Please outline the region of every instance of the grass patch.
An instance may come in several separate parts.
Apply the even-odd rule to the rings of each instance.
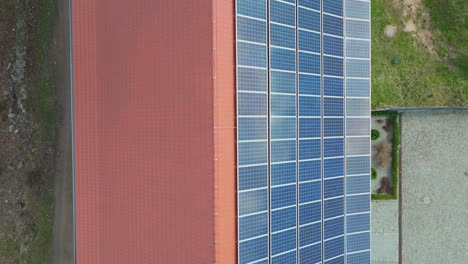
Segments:
[[[372,108],[377,109],[394,107],[439,106],[468,106],[468,80],[461,75],[450,70],[447,65],[428,52],[410,33],[403,32],[401,10],[397,9],[392,1],[384,0],[372,0]],[[389,25],[396,25],[397,33],[395,37],[391,39],[384,36],[384,28]]]
[[[399,120],[399,116],[398,112],[394,111],[373,111],[371,116],[383,116],[390,117],[392,120],[393,135],[392,142],[392,185],[392,194],[372,194],[371,198],[374,200],[398,199],[398,192],[399,170],[399,151],[400,139]]]
[[[52,254],[52,250],[51,246],[53,231],[53,225],[54,203],[53,194],[47,193],[42,196],[39,200],[31,203],[31,206],[35,208],[34,210],[35,218],[35,224],[36,230],[34,239],[31,243],[28,252],[25,254],[23,263],[34,264],[43,264],[50,263],[50,259]]]
[[[438,52],[441,57],[446,58],[448,62],[456,66],[464,78],[468,78],[468,21],[467,17],[468,11],[468,2],[465,0],[424,0],[423,2],[425,6],[429,8],[432,22],[433,39],[438,48]]]
[[[6,257],[14,259],[17,259],[19,254],[20,248],[20,246],[19,241],[11,237],[9,237],[9,234],[14,234],[15,232],[14,228],[4,228],[0,229],[0,255]]]
[[[52,43],[54,24],[56,13],[56,5],[55,0],[39,0],[39,10],[34,38],[34,49],[36,85],[34,107],[34,114],[37,122],[45,133],[52,138],[55,138],[55,133],[57,121],[56,112],[56,94],[55,79],[52,62],[50,58],[51,54],[50,48]]]
[[[56,0],[38,0],[39,6],[35,25],[33,29],[33,51],[34,61],[33,68],[34,70],[33,75],[36,85],[31,103],[33,107],[32,112],[35,121],[40,129],[41,144],[45,144],[45,142],[54,142],[56,136],[57,120],[57,105],[55,81],[55,68],[52,57],[55,55],[55,51],[51,49],[53,40],[53,33],[56,14]],[[52,255],[53,219],[54,211],[54,201],[53,192],[50,187],[54,184],[46,184],[42,193],[34,194],[29,207],[35,219],[34,237],[29,244],[29,247],[23,255],[23,264],[44,264],[49,263]],[[45,182],[50,182],[53,178],[49,176]]]

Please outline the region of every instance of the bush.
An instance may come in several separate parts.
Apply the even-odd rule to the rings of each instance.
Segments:
[[[380,132],[378,130],[374,129],[372,129],[371,132],[371,139],[373,140],[377,140],[380,136]]]
[[[377,177],[377,172],[375,168],[371,168],[371,179],[376,179]]]

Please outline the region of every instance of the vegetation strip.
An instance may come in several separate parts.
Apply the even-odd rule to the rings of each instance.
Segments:
[[[399,148],[400,142],[399,119],[399,113],[396,111],[373,111],[371,116],[383,116],[391,118],[392,122],[393,131],[392,142],[392,194],[372,194],[372,200],[378,200],[397,199],[398,193],[399,166]]]

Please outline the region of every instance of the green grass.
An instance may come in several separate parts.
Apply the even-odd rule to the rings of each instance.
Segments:
[[[399,120],[399,116],[398,112],[394,111],[381,111],[377,112],[372,112],[372,116],[389,116],[392,120],[393,131],[392,146],[392,194],[371,194],[373,200],[398,199],[398,192],[399,170],[399,153],[400,137]]]
[[[35,108],[34,113],[37,121],[41,126],[44,132],[49,136],[53,138],[55,135],[55,131],[57,123],[56,112],[56,93],[54,76],[52,63],[50,59],[51,49],[50,51],[53,35],[54,24],[56,12],[55,0],[40,0],[39,14],[37,20],[37,26],[35,30],[34,43],[34,52],[36,75],[36,91],[34,104]]]
[[[34,208],[36,229],[34,240],[31,242],[30,247],[28,254],[24,258],[23,264],[45,264],[50,263],[50,259],[52,254],[52,249],[51,245],[53,232],[53,224],[54,202],[53,195],[48,193],[42,196],[40,200],[31,204]]]
[[[468,106],[468,80],[461,75],[450,70],[447,65],[426,51],[410,33],[403,32],[401,10],[394,8],[393,1],[383,0],[372,0],[372,108],[377,109],[393,107],[440,106]],[[398,28],[396,36],[390,40],[383,35],[384,28],[389,25],[394,25]],[[399,63],[392,64],[393,58],[399,58]]]
[[[55,68],[52,62],[52,57],[55,51],[51,50],[53,39],[54,24],[56,16],[56,0],[39,0],[39,11],[33,36],[34,38],[33,47],[34,64],[33,66],[36,85],[33,102],[33,116],[40,129],[44,141],[49,141],[54,142],[56,133],[57,123],[57,118],[55,76],[54,77]],[[48,189],[39,194],[34,194],[34,198],[29,207],[34,217],[35,228],[34,237],[30,243],[28,251],[22,257],[22,264],[44,264],[49,263],[52,255],[53,219],[54,211],[54,200],[52,190]],[[53,178],[49,176],[49,182]]]
[[[447,59],[447,61],[457,67],[461,74],[468,79],[468,2],[465,0],[424,0],[423,2],[425,6],[429,8],[432,22],[432,28],[435,43],[438,47],[438,52],[440,56]],[[450,51],[456,56],[450,56],[449,51]]]
[[[19,254],[20,249],[20,245],[18,240],[14,238],[9,237],[8,234],[12,234],[16,232],[15,231],[14,228],[3,228],[1,229],[0,230],[0,255],[3,256],[14,259],[17,259]]]

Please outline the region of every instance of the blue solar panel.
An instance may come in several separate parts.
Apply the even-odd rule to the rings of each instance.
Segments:
[[[296,207],[288,207],[290,208],[281,209],[273,211],[272,210],[271,217],[272,224],[271,227],[271,232],[275,232],[291,228],[296,226]]]
[[[242,240],[247,239],[258,236],[269,233],[268,232],[268,213],[265,212],[260,214],[250,215],[239,219],[239,238]]]
[[[335,15],[340,16],[344,15],[343,14],[343,1],[345,0],[323,0],[323,9],[326,13]]]
[[[297,262],[297,256],[295,251],[293,251],[282,255],[276,256],[272,258],[272,263],[275,264],[296,264]]]
[[[300,247],[304,247],[321,241],[322,230],[322,226],[321,222],[313,224],[312,224],[300,227],[300,231],[299,235],[300,239]]]
[[[296,38],[295,34],[296,34],[295,28],[288,27],[276,24],[271,24],[270,27],[270,45],[284,47],[288,48],[295,49],[296,43]]]
[[[268,257],[269,249],[268,241],[268,237],[266,236],[251,240],[243,241],[239,242],[239,264],[246,264],[255,261],[263,259]]]
[[[296,181],[296,164],[293,162],[289,163],[273,164],[271,166],[271,185],[273,186],[286,184],[295,183]]]
[[[238,177],[239,182],[238,186],[239,190],[245,190],[259,188],[268,186],[268,169],[267,165],[260,165],[262,166],[245,167],[239,168]]]
[[[299,253],[300,259],[300,263],[303,264],[317,263],[321,263],[322,257],[322,245],[323,244],[319,243],[317,244],[313,244],[309,246],[306,246],[300,249],[300,255]]]
[[[297,263],[370,263],[370,76],[370,3],[362,0],[236,0],[237,105],[238,175],[238,195],[239,263],[276,263],[280,264]]]
[[[317,159],[319,160],[300,161],[299,164],[299,180],[300,182],[316,180],[320,180],[322,176],[321,169],[322,164],[321,160]]]
[[[302,95],[320,95],[321,93],[320,88],[321,90],[321,80],[319,76],[309,75],[303,74],[299,74],[299,94]]]
[[[299,116],[304,117],[309,117],[320,116],[320,112],[321,102],[319,97],[313,97],[299,96]]]
[[[332,258],[343,255],[344,253],[344,237],[342,236],[340,237],[324,241],[324,250],[323,248],[324,253],[324,257],[325,261]],[[342,261],[338,263],[343,263]]]
[[[324,239],[330,239],[344,234],[344,216],[327,220],[324,223]]]
[[[282,231],[277,233],[273,233],[271,236],[271,253],[273,256],[292,250],[296,248],[296,238],[297,238],[295,229],[291,230]]]
[[[339,37],[330,36],[328,35],[324,35],[323,38],[323,53],[329,55],[339,56],[342,57],[343,55],[343,39]]]

